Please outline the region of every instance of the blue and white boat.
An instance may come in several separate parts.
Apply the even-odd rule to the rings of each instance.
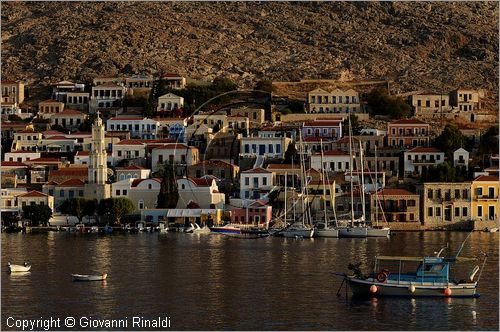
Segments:
[[[238,235],[242,233],[242,229],[240,227],[230,224],[226,224],[226,225],[219,227],[210,227],[211,232],[219,234],[232,235]]]
[[[450,277],[450,268],[454,263],[475,261],[479,258],[468,258],[458,257],[464,245],[465,240],[455,256],[447,257],[441,257],[440,255],[446,247],[440,250],[436,256],[420,257],[394,256],[376,256],[374,269],[368,276],[364,276],[357,266],[349,266],[355,272],[351,275],[344,274],[344,278],[354,295],[365,296],[393,296],[416,297],[475,297],[479,296],[476,290],[487,257],[485,253],[482,267],[475,265],[466,278],[458,279]]]

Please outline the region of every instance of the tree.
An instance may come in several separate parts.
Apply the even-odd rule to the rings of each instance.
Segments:
[[[454,168],[447,161],[440,164],[423,169],[420,179],[420,182],[457,182],[464,181],[467,176],[466,172],[463,170]]]
[[[285,153],[285,163],[289,164],[293,161],[291,160],[295,160],[297,155],[297,150],[295,144],[295,142],[291,142],[288,146],[288,147]]]
[[[115,224],[120,224],[121,220],[124,215],[132,213],[135,209],[133,202],[129,199],[124,197],[120,197],[118,198],[109,198],[101,200],[98,207],[98,212],[100,216],[108,215],[113,220]]]
[[[457,126],[449,124],[445,126],[443,132],[434,140],[434,145],[442,151],[444,151],[447,157],[451,159],[453,152],[459,148],[464,147],[467,141],[467,139],[460,131]]]
[[[350,114],[351,123],[352,129],[352,134],[355,135],[360,135],[361,131],[362,128],[363,130],[363,126],[360,123],[357,116],[354,114]],[[343,131],[346,137],[349,133],[349,119],[347,118],[343,121],[342,125]]]
[[[51,208],[46,205],[38,204],[33,205],[29,205],[23,206],[23,213],[25,218],[30,220],[31,226],[37,226],[40,224],[46,226],[52,216],[52,212]]]
[[[489,128],[488,129],[482,136],[480,140],[479,149],[479,155],[492,154],[499,154],[498,143],[499,128],[497,124],[497,126],[493,126]]]
[[[51,129],[57,131],[67,134],[70,132],[65,128],[60,125],[56,124],[52,125],[51,124]]]
[[[72,215],[77,217],[80,223],[82,222],[84,216],[89,215],[87,216],[93,215],[96,207],[96,201],[78,197],[70,198],[65,200],[61,205],[60,209],[62,213]]]
[[[93,114],[89,114],[89,117],[83,121],[81,125],[79,126],[78,130],[82,132],[91,132],[93,123],[94,123],[97,117],[97,113],[91,113]]]
[[[273,92],[273,90],[272,81],[268,80],[261,80],[257,82],[254,88],[255,90],[259,90],[269,92],[269,93]]]
[[[156,176],[162,178],[160,191],[158,195],[157,204],[157,208],[176,208],[179,197],[177,184],[173,165],[169,163],[165,163],[156,174]]]
[[[387,89],[383,88],[374,88],[368,95],[367,100],[371,110],[372,115],[388,115],[392,118],[398,118],[407,117],[411,115],[411,107],[403,98],[389,95]]]

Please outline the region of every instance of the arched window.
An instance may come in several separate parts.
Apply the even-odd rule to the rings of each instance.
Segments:
[[[124,180],[125,179],[125,175],[123,174],[120,175],[120,180]]]
[[[148,184],[148,189],[152,189],[152,184]]]
[[[139,210],[140,209],[144,209],[144,201],[143,200],[139,200],[138,203]]]

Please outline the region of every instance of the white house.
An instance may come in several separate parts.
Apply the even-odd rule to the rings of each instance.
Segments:
[[[190,202],[198,204],[200,208],[224,208],[225,200],[225,194],[219,192],[219,189],[216,183],[216,178],[212,176],[206,176],[202,178],[193,178],[185,177],[177,180],[179,199],[177,204],[177,208],[186,208]]]
[[[171,111],[176,108],[182,108],[184,105],[184,98],[176,95],[172,93],[168,93],[164,95],[163,95],[158,98],[158,106],[157,111]]]
[[[135,165],[131,165],[126,167],[116,168],[116,179],[120,181],[122,180],[129,179],[148,179],[151,173],[151,170],[140,166]]]
[[[111,193],[112,197],[128,197],[134,204],[136,211],[138,210],[155,208],[157,205],[157,199],[161,186],[161,179],[156,178],[146,179],[138,179],[129,178],[116,182],[111,185],[112,189]]]
[[[444,162],[444,152],[441,151],[433,147],[417,147],[410,150],[404,152],[404,169],[405,173],[410,174],[421,174],[424,167],[434,166],[440,164]]]
[[[346,113],[350,112],[355,113],[361,111],[359,96],[358,92],[352,89],[345,90],[335,89],[331,91],[327,91],[323,89],[319,88],[308,93],[308,109],[309,113]]]
[[[469,152],[462,148],[460,148],[453,152],[453,166],[456,167],[465,167],[466,170],[468,170],[469,158]]]
[[[75,165],[88,165],[90,162],[90,151],[77,151],[75,155],[74,162]],[[107,155],[107,164],[110,165],[114,165],[114,162],[112,154],[108,152]]]
[[[155,120],[142,117],[114,117],[107,120],[106,125],[106,131],[129,131],[132,138],[153,139],[157,138],[158,134],[159,122]]]
[[[122,85],[111,82],[92,87],[92,91],[90,99],[90,105],[91,109],[102,108],[108,108],[113,107],[115,102],[120,100],[124,98],[127,88]]]
[[[284,158],[284,155],[288,146],[291,142],[291,139],[287,137],[240,137],[240,155],[244,157],[262,156],[269,158]]]
[[[262,168],[254,168],[240,173],[240,199],[262,199],[273,187],[273,173]]]
[[[28,160],[40,158],[41,157],[41,153],[39,152],[25,151],[20,150],[22,151],[16,151],[6,152],[4,157],[4,161],[15,161],[24,163],[24,162]]]
[[[346,152],[338,150],[331,151],[325,151],[322,158],[321,153],[316,153],[311,155],[311,168],[318,170],[321,170],[322,166],[321,163],[321,159],[323,159],[323,167],[325,171],[344,172],[350,170],[350,162],[351,156]],[[353,157],[353,163],[354,161],[354,155]]]
[[[131,140],[123,140],[117,143],[112,145],[112,153],[113,165],[115,165],[121,161],[125,159],[134,159],[145,158],[146,154],[146,148],[147,144],[139,140],[129,139]]]

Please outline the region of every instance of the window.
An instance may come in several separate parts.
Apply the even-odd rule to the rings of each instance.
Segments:
[[[152,184],[148,184],[148,189],[152,189]]]
[[[462,216],[465,217],[468,215],[468,208],[466,207],[462,207]]]
[[[468,191],[469,191],[468,189],[464,189],[462,192],[463,199],[468,199]]]
[[[139,209],[144,209],[144,201],[143,200],[139,200],[138,205]]]
[[[263,180],[263,185],[266,186],[267,186],[267,178],[264,177],[262,180]]]
[[[116,196],[120,196],[120,190],[116,190]]]
[[[482,206],[478,206],[477,209],[477,213],[478,217],[482,217],[483,213],[482,208]]]
[[[122,156],[122,151],[120,150],[119,149],[117,153],[119,158],[120,157]]]
[[[478,187],[476,190],[477,197],[478,196],[482,196],[483,192],[482,194],[482,187]]]
[[[488,187],[488,198],[494,198],[494,187]]]
[[[435,210],[436,214],[436,217],[440,217],[441,215],[441,207],[436,207],[436,212]]]
[[[432,189],[428,189],[427,191],[427,195],[428,199],[433,199],[433,191]]]
[[[65,197],[64,190],[61,190],[60,193],[60,197]]]
[[[247,185],[248,187],[249,183],[249,179],[247,176],[245,179],[245,185]]]
[[[439,160],[437,161],[441,160],[441,155],[437,154],[436,156],[436,160]]]
[[[433,208],[431,207],[428,208],[428,213],[427,213],[429,217],[432,217],[433,215]]]
[[[125,197],[127,194],[127,190],[123,190],[122,193]]]
[[[459,207],[455,207],[454,211],[455,209],[455,217],[459,217],[460,215],[460,208]]]
[[[280,154],[281,152],[281,145],[280,144],[276,144],[276,153]]]
[[[455,199],[459,199],[460,197],[460,191],[459,189],[455,189],[454,193],[454,197]]]

